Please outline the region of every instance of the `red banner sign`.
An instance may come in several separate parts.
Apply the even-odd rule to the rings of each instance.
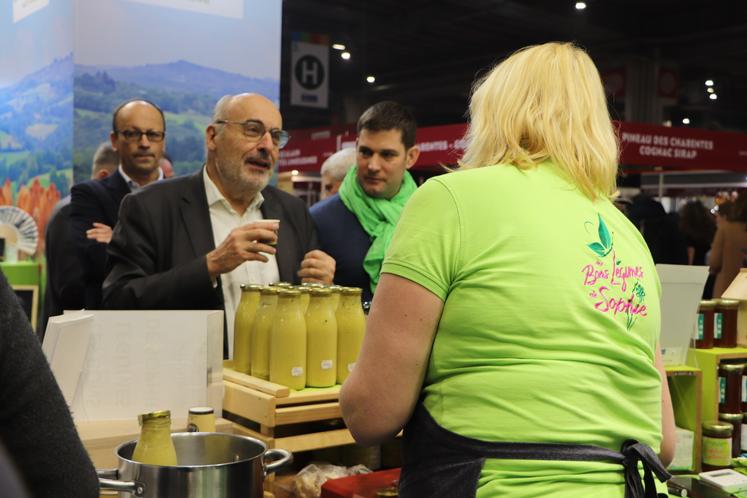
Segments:
[[[660,168],[667,170],[716,170],[747,171],[747,133],[719,132],[682,127],[675,128],[636,123],[616,122],[621,148],[621,165],[641,167],[650,171]],[[334,135],[325,134],[322,129],[315,129],[313,135],[326,137],[312,140],[311,134],[301,130],[290,133],[305,138],[291,141],[286,149],[282,150],[280,156],[280,171],[294,170],[309,172],[318,172],[324,160],[337,150],[354,144],[355,137],[349,133]],[[468,125],[458,124],[419,128],[417,134],[418,144],[421,151],[420,157],[413,169],[440,169],[442,165],[454,165],[463,153],[465,145],[464,136]]]

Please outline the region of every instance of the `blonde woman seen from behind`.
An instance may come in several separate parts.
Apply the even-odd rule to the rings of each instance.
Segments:
[[[653,261],[639,232],[611,202],[616,186],[618,148],[598,71],[585,51],[567,43],[550,43],[518,50],[476,84],[470,103],[470,126],[461,171],[431,179],[413,195],[404,210],[385,261],[360,356],[340,395],[345,422],[359,442],[370,444],[385,440],[404,428],[404,462],[399,492],[401,497],[567,497],[624,498],[628,480],[630,496],[644,496],[635,462],[639,456],[661,481],[669,477],[659,460],[670,462],[674,448],[674,421],[658,345],[660,288]],[[648,482],[645,496],[655,496],[654,485]]]

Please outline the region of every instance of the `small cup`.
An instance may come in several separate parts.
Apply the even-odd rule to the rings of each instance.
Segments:
[[[272,228],[268,227],[263,227],[274,231],[278,234],[280,221],[279,219],[262,219],[253,223],[263,225],[267,224],[271,224],[275,225]],[[269,242],[261,241],[264,243],[271,246],[275,247],[277,244],[277,242]]]

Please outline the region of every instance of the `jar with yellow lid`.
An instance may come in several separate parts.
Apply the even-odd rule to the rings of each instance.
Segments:
[[[719,413],[742,413],[741,405],[742,395],[742,384],[744,365],[743,363],[727,363],[721,362],[718,367],[719,407]]]
[[[337,383],[342,384],[354,368],[362,343],[365,332],[365,317],[362,309],[361,300],[362,288],[344,287],[341,291],[340,303],[336,312],[338,334],[337,369]]]
[[[216,428],[214,409],[211,407],[194,407],[189,409],[188,414],[187,432],[215,432]]]
[[[714,315],[714,347],[731,348],[736,347],[737,343],[737,316],[739,305],[739,301],[730,299],[717,299]]]
[[[233,368],[237,371],[247,374],[251,374],[251,334],[256,313],[259,305],[260,293],[262,286],[251,284],[247,285],[241,284],[241,298],[236,312],[234,324],[233,357]]]
[[[696,348],[701,349],[709,349],[713,348],[714,334],[714,313],[716,306],[716,300],[702,300],[699,305],[696,326]]]
[[[743,413],[719,413],[719,420],[732,424],[733,429],[732,434],[732,451],[731,455],[733,459],[737,457],[741,454],[741,429],[743,417]]]
[[[275,311],[277,304],[279,288],[268,286],[260,289],[260,299],[251,334],[252,341],[251,352],[251,375],[265,380],[269,380],[269,355],[270,333],[274,318]]]
[[[733,427],[731,423],[720,421],[708,421],[703,423],[702,428],[702,465],[703,471],[710,471],[731,467],[732,443]]]
[[[269,378],[271,382],[287,386],[292,389],[299,390],[304,388],[306,384],[307,335],[305,319],[301,313],[300,300],[300,292],[292,289],[281,289],[278,293],[278,300],[270,334],[270,359],[269,364],[270,374]]]
[[[171,421],[169,410],[163,410],[139,415],[138,420],[141,427],[141,433],[133,452],[132,456],[132,460],[143,464],[167,466],[177,466],[177,458],[175,448],[172,440],[170,427]]]
[[[307,385],[311,387],[327,387],[332,386],[336,383],[337,333],[337,323],[332,300],[332,290],[321,288],[311,288],[310,293],[310,301],[305,315],[307,331]]]

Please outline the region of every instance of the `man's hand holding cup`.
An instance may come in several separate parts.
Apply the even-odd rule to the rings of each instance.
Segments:
[[[279,227],[279,220],[273,219],[264,219],[234,228],[222,243],[206,255],[208,271],[212,280],[220,275],[231,271],[246,261],[255,261],[268,262],[267,254],[275,254]]]

